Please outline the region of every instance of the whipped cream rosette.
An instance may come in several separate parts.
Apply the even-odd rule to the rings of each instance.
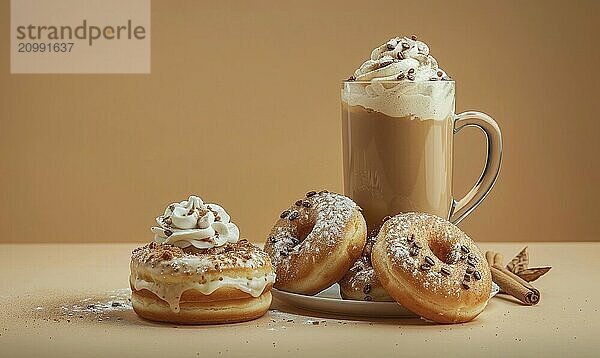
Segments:
[[[229,242],[234,243],[238,241],[239,237],[239,230],[237,226],[230,222],[230,217],[222,207],[216,204],[205,204],[202,199],[196,196],[190,196],[187,200],[170,204],[162,215],[155,219],[159,226],[150,228],[155,235],[154,241],[160,244],[170,244],[183,248],[191,246],[200,249],[207,249],[224,245]]]

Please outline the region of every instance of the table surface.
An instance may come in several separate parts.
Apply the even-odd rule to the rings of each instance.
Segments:
[[[474,353],[489,356],[533,355],[566,356],[597,356],[600,349],[600,320],[598,287],[600,243],[537,243],[529,245],[531,266],[552,265],[552,270],[534,284],[541,291],[542,301],[536,306],[524,306],[505,296],[495,296],[480,316],[472,322],[455,325],[437,325],[418,319],[357,319],[329,316],[297,310],[282,302],[275,300],[269,312],[261,318],[250,322],[215,326],[181,326],[148,322],[137,317],[128,304],[129,256],[134,244],[46,244],[0,245],[0,356],[46,356],[77,357],[85,356],[204,357],[242,356],[246,357],[313,356],[414,356],[433,353],[448,356],[463,356]],[[481,249],[502,252],[507,259],[514,256],[525,243],[481,243]]]

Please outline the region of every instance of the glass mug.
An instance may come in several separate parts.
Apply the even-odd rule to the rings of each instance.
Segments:
[[[342,111],[344,182],[344,192],[362,208],[370,232],[380,226],[384,217],[410,211],[427,212],[447,219],[456,224],[476,208],[490,191],[499,174],[502,154],[502,140],[499,126],[491,117],[483,113],[473,111],[455,114],[455,81],[429,81],[421,82],[383,81],[375,82],[345,81],[342,86]],[[487,139],[487,160],[481,176],[469,192],[461,199],[455,200],[452,193],[453,169],[453,136],[466,126],[474,126],[483,131]]]

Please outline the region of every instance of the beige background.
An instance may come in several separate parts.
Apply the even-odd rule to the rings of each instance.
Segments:
[[[1,242],[150,241],[149,225],[168,203],[194,193],[225,206],[248,239],[262,241],[281,210],[310,189],[342,190],[339,85],[368,55],[371,49],[396,34],[418,34],[430,47],[443,68],[457,80],[457,110],[480,109],[498,120],[504,135],[504,161],[498,184],[483,204],[460,225],[474,238],[483,241],[575,241],[600,239],[598,224],[600,130],[597,113],[600,49],[597,45],[600,2],[503,1],[498,3],[365,1],[281,3],[275,2],[242,2],[152,1],[152,54],[150,75],[9,75],[9,0],[0,1],[0,220]],[[466,130],[456,143],[456,195],[463,194],[476,178],[483,163],[483,139],[477,130]]]

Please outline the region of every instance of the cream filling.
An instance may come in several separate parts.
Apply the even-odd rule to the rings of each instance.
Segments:
[[[179,312],[180,308],[180,299],[184,291],[193,289],[205,295],[209,295],[221,287],[228,287],[235,288],[252,296],[257,297],[261,295],[268,284],[275,282],[275,273],[270,273],[265,275],[248,279],[244,277],[241,278],[222,276],[223,280],[216,280],[203,283],[183,280],[183,282],[179,283],[160,284],[155,282],[150,282],[138,277],[130,276],[130,281],[136,290],[147,289],[169,304],[170,308],[175,312]]]

